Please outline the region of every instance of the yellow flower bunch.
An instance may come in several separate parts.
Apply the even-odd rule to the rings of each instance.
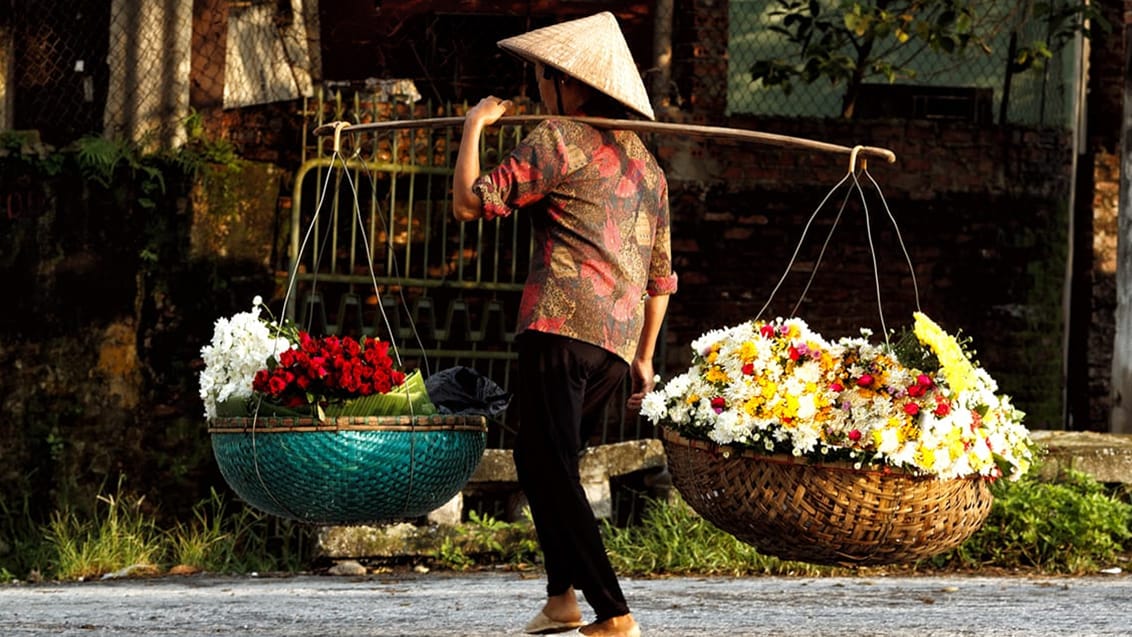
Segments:
[[[913,332],[922,344],[930,348],[939,360],[942,372],[952,390],[957,393],[962,393],[973,385],[975,378],[975,367],[970,361],[957,340],[924,314],[916,311],[913,315],[914,321]]]
[[[937,369],[919,369],[903,364],[894,346],[869,343],[867,330],[859,337],[828,341],[797,318],[750,322],[704,334],[692,343],[694,365],[645,397],[641,413],[654,423],[673,428],[686,437],[821,460],[847,460],[859,466],[878,464],[949,478],[974,475],[1019,478],[1031,465],[1032,444],[1022,423],[1022,415],[998,389],[991,377],[969,359],[958,341],[922,313],[916,313],[914,331],[920,347],[932,350],[941,366]]]

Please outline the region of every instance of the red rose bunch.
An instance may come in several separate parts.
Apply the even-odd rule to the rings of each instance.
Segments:
[[[303,331],[298,331],[298,347],[281,352],[266,369],[258,370],[253,381],[253,389],[274,402],[288,408],[299,408],[309,405],[326,405],[364,396],[387,393],[404,382],[406,374],[395,369],[388,353],[389,343],[365,336],[360,339],[333,336],[316,338]]]

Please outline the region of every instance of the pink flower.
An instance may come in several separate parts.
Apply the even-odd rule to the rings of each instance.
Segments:
[[[710,402],[713,409],[716,413],[721,413],[726,407],[726,400],[721,397],[713,397]]]

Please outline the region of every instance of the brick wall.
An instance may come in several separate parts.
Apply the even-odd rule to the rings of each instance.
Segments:
[[[861,325],[880,331],[876,280],[880,282],[880,302],[889,330],[907,325],[918,301],[910,271],[883,205],[890,207],[914,269],[920,308],[947,328],[973,337],[980,361],[1028,414],[1033,428],[1063,428],[1063,295],[1072,168],[1071,140],[1067,131],[980,127],[959,122],[875,120],[861,121],[743,118],[725,117],[727,2],[694,0],[677,6],[673,75],[682,96],[680,110],[666,113],[664,118],[763,131],[850,146],[861,144],[890,148],[898,157],[894,165],[871,159],[867,166],[883,192],[883,199],[867,186],[868,220],[855,195],[838,225],[798,313],[826,336],[853,335]],[[705,330],[753,318],[764,305],[791,259],[808,219],[832,187],[849,172],[847,156],[745,143],[668,138],[655,140],[657,152],[669,173],[674,219],[674,256],[681,275],[681,290],[672,302],[667,334],[667,366],[673,371],[688,365],[688,343]],[[801,295],[846,190],[834,195],[815,219],[792,271],[764,315],[790,314]],[[880,276],[874,276],[873,253]]]
[[[696,0],[675,4],[673,80],[678,88],[677,104],[662,119],[753,129],[847,145],[866,144],[890,148],[898,156],[894,165],[871,159],[867,164],[895,217],[915,271],[921,308],[949,328],[973,336],[981,361],[1031,416],[1030,426],[1062,428],[1064,318],[1062,310],[1072,160],[1067,131],[987,128],[947,121],[849,121],[726,117],[727,2]],[[654,140],[658,155],[669,172],[675,223],[674,248],[683,288],[673,301],[667,334],[667,365],[674,370],[686,364],[688,343],[706,329],[752,318],[762,307],[789,262],[807,218],[848,169],[847,156],[742,143],[669,137]],[[840,222],[799,313],[831,337],[855,332],[860,325],[880,330],[872,261],[862,209],[855,202]],[[866,189],[886,322],[889,329],[906,325],[917,304],[909,269],[877,193]],[[265,107],[211,115],[217,130],[226,130],[250,158],[290,164],[286,148],[298,149],[296,124],[283,109]],[[835,196],[816,220],[796,264],[767,314],[790,314],[841,202]],[[1090,357],[1090,397],[1107,394],[1102,364],[1112,355]],[[1102,63],[1097,69],[1107,87],[1120,77]],[[1089,350],[1103,351],[1112,336],[1095,334]],[[1095,428],[1099,412],[1077,428]],[[1111,42],[1096,45],[1113,56]],[[1101,112],[1098,121],[1111,121]]]
[[[865,122],[745,119],[727,121],[728,125],[848,145],[859,143],[890,148],[898,156],[894,165],[871,159],[867,165],[883,196],[864,180],[868,218],[855,193],[836,228],[798,313],[826,336],[853,335],[862,325],[881,333],[873,260],[875,254],[886,326],[891,329],[909,325],[917,297],[909,267],[884,207],[891,209],[914,270],[920,308],[947,328],[972,336],[981,361],[1032,418],[1031,427],[1061,428],[1061,297],[1064,273],[1070,160],[1066,135],[1061,131],[1003,130],[940,122],[873,121]],[[674,218],[674,257],[681,276],[681,290],[672,302],[667,335],[669,368],[687,366],[690,341],[706,330],[752,319],[768,300],[790,260],[808,220],[831,189],[848,173],[847,156],[750,144],[658,140],[658,154],[668,167]],[[843,185],[816,216],[793,269],[765,315],[789,315],[799,298],[848,189]]]

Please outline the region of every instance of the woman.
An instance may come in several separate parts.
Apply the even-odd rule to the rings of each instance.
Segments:
[[[454,175],[453,212],[458,220],[490,219],[520,211],[531,219],[536,246],[518,314],[520,427],[514,453],[521,486],[527,497],[545,560],[548,600],[526,629],[531,635],[574,630],[596,637],[640,635],[604,548],[599,527],[578,478],[578,456],[612,395],[630,372],[633,388],[627,406],[635,411],[654,384],[652,360],[669,295],[677,289],[671,262],[667,185],[662,170],[634,132],[598,129],[563,117],[542,121],[496,169],[481,177],[478,148],[482,130],[507,112],[510,102],[487,96],[467,113]],[[606,12],[502,40],[499,45],[534,63],[540,96],[550,114],[625,117],[629,109],[652,120],[647,94],[614,16]],[[584,627],[575,591],[581,590],[597,618]]]

